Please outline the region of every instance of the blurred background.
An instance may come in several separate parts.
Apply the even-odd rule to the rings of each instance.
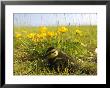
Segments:
[[[27,13],[18,13],[14,14],[14,25],[17,26],[43,26],[41,25],[45,26],[49,26],[64,25],[96,25],[97,23],[97,14],[95,13],[92,14],[88,13],[78,13],[80,14],[76,13],[59,13],[61,14],[57,13],[48,13],[50,14],[46,13],[40,14],[39,12],[38,14],[36,13],[31,14]]]

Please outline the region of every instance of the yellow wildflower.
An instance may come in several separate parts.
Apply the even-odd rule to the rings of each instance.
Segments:
[[[32,41],[37,42],[41,39],[36,38],[32,38]]]
[[[32,40],[32,41],[37,42],[40,40],[40,34],[35,34],[35,35],[31,37],[32,36],[30,36]]]
[[[43,38],[46,37],[46,33],[41,33],[40,36],[41,37]]]
[[[54,32],[49,32],[48,31],[47,36],[50,37],[54,36]]]
[[[29,38],[34,38],[35,34],[36,33],[31,33],[26,36]]]
[[[36,38],[40,38],[40,34],[36,34],[35,36]]]
[[[32,38],[32,41],[36,42],[41,41],[46,37],[46,33],[40,33],[42,34],[37,34],[33,37],[35,38]]]
[[[41,39],[39,38],[43,38],[46,37],[46,33],[42,33],[40,34],[36,34],[36,36],[34,37]]]
[[[63,26],[59,28],[58,29],[59,32],[64,33],[68,31],[69,30],[65,27]]]
[[[17,33],[16,36],[16,38],[21,38],[21,34],[19,33]]]
[[[41,28],[40,26],[40,32],[43,33],[47,32],[47,27],[46,26],[42,26]]]

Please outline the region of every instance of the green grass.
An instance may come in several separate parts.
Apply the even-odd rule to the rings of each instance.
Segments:
[[[74,73],[71,74],[76,75],[96,75],[97,73],[97,53],[96,55],[95,50],[97,47],[97,27],[95,26],[66,26],[67,29],[68,27],[68,31],[59,35],[44,39],[42,41],[38,42],[31,41],[33,40],[28,38],[27,39],[27,35],[31,33],[39,33],[39,27],[14,27],[14,65],[14,75],[71,75],[68,73],[68,69],[67,67],[63,73],[60,72],[59,74],[54,71],[50,71],[46,64],[45,60],[39,56],[43,56],[48,47],[53,46],[66,53],[70,56],[73,57],[75,57],[75,63],[76,67],[74,69]],[[58,27],[54,26],[48,26],[48,31],[52,31],[56,32],[56,31]],[[16,33],[22,34],[20,38],[16,38]],[[82,33],[77,33],[76,29],[77,30],[78,30]]]

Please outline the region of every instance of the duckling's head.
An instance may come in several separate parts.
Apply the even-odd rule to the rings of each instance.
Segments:
[[[46,58],[51,59],[52,59],[58,56],[58,50],[57,49],[53,47],[49,47],[46,52]]]

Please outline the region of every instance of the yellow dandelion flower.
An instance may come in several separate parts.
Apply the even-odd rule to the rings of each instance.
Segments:
[[[36,34],[35,36],[36,38],[40,38],[40,34]]]
[[[37,42],[42,40],[46,37],[46,33],[42,33],[40,34],[36,34],[33,39],[33,41],[36,41]]]
[[[50,37],[54,36],[54,32],[47,32],[47,36]]]
[[[16,38],[21,38],[22,35],[19,33],[17,33],[16,36]]]
[[[39,42],[41,38],[41,35],[40,34],[36,34],[31,38],[33,42]]]
[[[46,33],[41,33],[40,36],[42,38],[46,37]]]
[[[36,36],[35,37],[39,39],[44,38],[46,35],[46,33],[42,33],[40,34],[36,34]]]
[[[35,42],[39,42],[41,40],[37,38],[32,38],[32,41]]]
[[[69,30],[65,27],[63,26],[59,28],[58,29],[59,32],[64,33],[68,31]]]
[[[40,26],[40,32],[43,33],[47,32],[47,27],[46,26],[42,26],[41,28]]]
[[[33,37],[37,34],[33,33],[31,33],[26,36],[29,38],[35,38]]]
[[[36,39],[34,38],[32,38],[32,41],[36,42]]]

